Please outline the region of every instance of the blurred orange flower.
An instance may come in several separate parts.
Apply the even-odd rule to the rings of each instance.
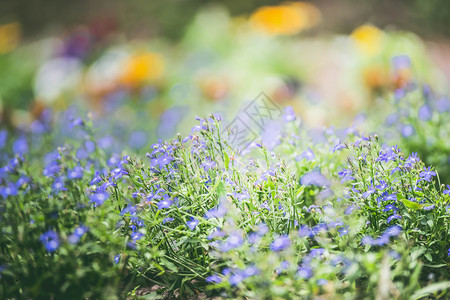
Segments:
[[[21,30],[20,24],[16,22],[12,22],[14,23],[10,23],[3,25],[0,26],[0,54],[3,54],[11,51],[15,49],[18,45],[20,40]]]
[[[124,72],[121,78],[120,82],[125,85],[131,87],[137,87],[144,84],[153,83],[162,77],[164,71],[165,65],[162,56],[156,53],[150,52],[132,55],[126,63]]]
[[[250,23],[256,28],[265,33],[272,35],[290,35],[295,34],[312,27],[319,23],[321,18],[321,14],[318,8],[314,4],[303,2],[290,2],[275,6],[263,6],[250,16]]]

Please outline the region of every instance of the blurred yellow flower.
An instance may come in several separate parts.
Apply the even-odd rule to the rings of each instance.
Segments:
[[[319,23],[321,18],[321,14],[318,8],[311,3],[301,2],[290,2],[275,6],[265,6],[261,7],[250,16],[250,23],[256,28],[265,33],[273,35],[290,35],[298,33],[301,31],[312,27]]]
[[[14,23],[10,23],[3,25],[0,26],[0,54],[3,54],[11,51],[17,47],[19,43],[20,39],[21,31],[20,24],[16,22],[12,22]]]
[[[162,56],[156,53],[148,52],[134,55],[129,58],[125,65],[125,69],[121,77],[121,83],[130,87],[137,87],[143,84],[153,83],[162,77],[164,70],[165,65]]]
[[[382,43],[383,31],[374,26],[370,25],[362,25],[354,30],[351,35],[351,38],[355,41],[358,48],[364,53],[370,55],[376,54],[380,50]]]

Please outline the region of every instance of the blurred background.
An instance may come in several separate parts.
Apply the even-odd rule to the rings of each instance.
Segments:
[[[177,133],[188,134],[196,115],[206,116],[212,113],[221,113],[225,119],[231,119],[244,104],[264,92],[281,107],[290,105],[309,127],[348,126],[362,113],[382,114],[383,102],[411,84],[428,84],[438,93],[446,94],[450,81],[450,3],[446,0],[412,1],[329,0],[293,2],[263,1],[209,1],[187,0],[142,1],[96,0],[64,1],[48,0],[0,0],[0,125],[8,129],[29,132],[41,132],[51,118],[49,112],[64,111],[68,123],[76,121],[75,114],[91,120],[95,128],[117,143],[126,143],[130,148],[139,149],[159,138],[169,138]]]

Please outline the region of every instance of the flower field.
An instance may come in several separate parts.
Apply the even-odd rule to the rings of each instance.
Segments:
[[[248,19],[232,18],[219,9],[199,13],[178,44],[162,39],[107,42],[85,28],[64,39],[50,38],[20,45],[2,43],[1,36],[16,35],[15,24],[0,28],[0,46],[5,44],[0,61],[1,132],[0,136],[0,299],[448,299],[450,288],[450,103],[445,76],[428,56],[424,41],[409,32],[383,30],[369,24],[357,27],[347,35],[319,36],[301,35],[321,22],[320,11],[313,5],[284,4],[257,10]],[[272,21],[279,14],[284,15],[283,22]]]

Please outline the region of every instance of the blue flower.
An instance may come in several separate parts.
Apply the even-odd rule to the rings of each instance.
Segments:
[[[306,186],[311,185],[317,186],[320,187],[327,187],[331,184],[330,183],[327,178],[323,175],[322,175],[320,171],[315,170],[304,174],[300,181],[301,184]]]
[[[384,207],[386,208],[382,210],[385,212],[387,212],[392,210],[397,211],[398,211],[398,208],[392,204],[389,204]]]
[[[98,183],[102,181],[102,179],[100,175],[100,172],[98,171],[96,171],[94,175],[94,177],[90,182],[91,187],[92,185],[96,185]]]
[[[229,236],[222,245],[221,244],[220,250],[224,252],[227,252],[233,249],[240,247],[243,243],[244,241],[242,237],[240,232],[234,232],[229,235]]]
[[[420,172],[419,177],[428,182],[430,182],[433,176],[436,176],[436,172],[432,171],[431,172],[431,167],[428,167],[428,170],[425,166],[424,169],[424,170]]]
[[[345,227],[340,227],[338,230],[338,231],[340,234],[340,236],[343,236],[348,234],[348,230],[349,226],[343,226]]]
[[[144,235],[143,233],[137,232],[132,232],[131,234],[131,238],[134,242],[140,240]]]
[[[364,236],[361,241],[362,245],[373,245],[374,241],[370,236]]]
[[[220,218],[226,215],[227,211],[227,209],[224,203],[220,203],[218,207],[214,208],[211,209],[206,212],[205,217],[206,219],[215,218]]]
[[[59,247],[59,241],[58,234],[54,231],[50,230],[45,233],[41,235],[39,240],[43,243],[48,252],[52,252],[56,251]]]
[[[56,194],[57,193],[60,191],[66,191],[67,189],[64,184],[63,178],[57,178],[52,185],[53,190]]]
[[[210,276],[205,279],[206,282],[211,283],[218,283],[222,282],[222,278],[218,275],[216,274],[214,274]]]
[[[402,136],[406,138],[411,136],[415,134],[415,130],[413,126],[409,124],[402,126],[401,131]]]
[[[245,268],[241,273],[244,278],[246,278],[260,274],[261,271],[256,267],[254,266],[250,266],[246,268]]]
[[[289,237],[286,235],[282,235],[274,240],[270,245],[270,250],[275,251],[281,251],[287,248],[291,245],[291,241]]]
[[[425,104],[419,108],[418,114],[418,118],[423,121],[427,121],[431,120],[432,116],[432,111],[429,105]]]
[[[5,146],[7,141],[8,133],[5,129],[4,129],[0,131],[0,149],[3,149]]]
[[[344,167],[342,171],[338,173],[339,177],[341,177],[342,178],[341,183],[342,183],[349,180],[353,180],[356,179],[352,176],[351,176],[353,173],[351,169],[346,169]]]
[[[162,222],[164,224],[169,223],[175,220],[173,219],[175,218],[168,217],[166,218],[164,218]]]
[[[194,230],[199,223],[199,220],[195,219],[192,217],[191,216],[191,220],[186,222],[187,225],[190,230]]]
[[[294,109],[293,110],[292,106],[286,106],[284,109],[284,111],[283,118],[286,123],[293,121],[297,118],[296,117]]]
[[[341,143],[340,139],[334,147],[332,153],[333,153],[342,149],[346,148],[346,145],[345,144],[341,144]]]
[[[231,286],[235,286],[239,284],[243,279],[244,281],[244,276],[239,272],[232,274],[229,278],[229,280],[228,280]]]
[[[169,200],[162,200],[157,203],[158,209],[159,210],[169,208],[173,203],[173,201]]]
[[[9,182],[7,186],[0,186],[0,196],[1,196],[5,199],[9,196],[16,196],[18,192],[18,191],[15,185],[11,182]]]
[[[303,225],[299,228],[298,235],[301,237],[313,237],[314,235],[314,233],[308,225]]]
[[[13,149],[14,153],[21,155],[23,155],[27,153],[28,151],[28,145],[27,141],[25,137],[19,137],[13,144]]]
[[[119,254],[115,256],[113,260],[115,264],[118,264],[120,260],[121,256],[120,254]]]
[[[445,190],[443,190],[443,194],[446,194],[450,196],[450,185],[447,185],[447,189]]]
[[[328,283],[328,280],[324,279],[320,278],[322,279],[318,279],[317,282],[318,285],[322,286]]]
[[[395,213],[387,218],[387,223],[389,223],[394,219],[400,219],[403,217],[400,215],[398,215],[396,211],[393,212]]]
[[[297,273],[298,276],[303,279],[308,279],[312,277],[313,273],[312,269],[310,267],[304,266],[303,267],[299,267]]]
[[[432,210],[436,207],[435,206],[434,204],[429,206],[423,207],[423,209],[429,211],[427,210]]]
[[[386,235],[390,237],[394,237],[399,235],[402,231],[402,229],[401,227],[397,225],[392,225],[394,226],[389,227],[385,232]]]
[[[93,203],[93,206],[96,207],[101,205],[109,198],[109,194],[106,192],[98,192],[100,193],[95,193],[91,195],[90,199],[90,203]]]
[[[309,255],[312,257],[319,257],[323,255],[325,251],[323,248],[314,248],[313,250],[312,248]]]

